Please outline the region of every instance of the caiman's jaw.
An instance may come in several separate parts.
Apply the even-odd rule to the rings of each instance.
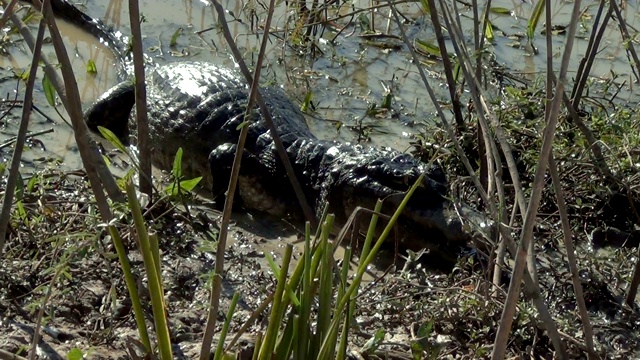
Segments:
[[[434,180],[425,174],[423,183],[419,185],[406,205],[398,221],[398,226],[403,230],[396,235],[406,248],[417,249],[440,244],[464,246],[469,239],[469,235],[464,232],[463,228],[454,211],[450,209],[451,205],[444,196],[445,192],[444,184]],[[382,213],[390,217],[399,208],[409,189],[418,179],[412,174],[403,179],[397,178],[398,182],[390,182],[391,177],[385,177],[385,184],[372,177],[362,178],[343,185],[339,195],[334,192],[329,200],[336,202],[340,196],[345,219],[357,206],[373,209],[378,198],[383,200]],[[341,209],[336,209],[336,213],[339,213]]]
[[[343,224],[358,206],[373,209],[378,198],[383,200],[382,213],[390,217],[399,207],[412,185],[424,174],[422,180],[409,200],[397,222],[396,231],[392,232],[387,241],[392,242],[397,241],[399,247],[416,251],[426,249],[431,252],[435,268],[444,268],[452,266],[463,249],[471,245],[473,241],[466,222],[468,215],[475,212],[462,204],[457,210],[447,198],[446,179],[440,168],[421,163],[408,155],[398,155],[391,158],[381,153],[376,154],[377,158],[369,162],[353,160],[369,154],[353,153],[350,161],[342,161],[334,164],[334,176],[333,191],[329,193],[326,199],[333,204],[331,208],[336,214],[338,224]],[[370,217],[360,215],[356,224],[361,231],[366,231]],[[379,235],[387,221],[381,220],[378,227]],[[358,166],[344,166],[349,162]]]

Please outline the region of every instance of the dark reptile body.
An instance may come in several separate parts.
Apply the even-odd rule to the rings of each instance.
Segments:
[[[470,239],[451,210],[446,195],[446,179],[439,167],[426,165],[409,155],[387,148],[373,147],[319,140],[309,130],[304,116],[279,88],[267,87],[261,91],[308,201],[319,216],[327,201],[340,226],[357,206],[373,208],[377,199],[385,199],[383,213],[392,214],[408,189],[422,174],[426,176],[399,220],[400,229],[393,238],[412,249],[430,248],[451,260]],[[248,85],[234,71],[208,63],[196,62],[177,62],[162,66],[148,66],[146,80],[149,124],[154,164],[162,169],[170,170],[177,150],[183,148],[183,173],[187,176],[204,176],[206,185],[211,187],[214,196],[222,195],[226,191],[236,145],[248,98]],[[301,214],[300,208],[275,149],[271,134],[257,108],[250,123],[240,176],[238,192],[244,206],[280,216]],[[124,141],[134,136],[130,113],[134,103],[134,89],[130,80],[125,80],[97,100],[85,114],[88,125],[94,129],[99,125],[108,127]],[[90,20],[99,27],[90,33],[103,32],[100,36],[124,62],[123,44],[98,22]],[[74,16],[72,20],[86,22],[86,18]],[[368,221],[361,216],[363,226]],[[62,0],[53,3],[67,3]]]

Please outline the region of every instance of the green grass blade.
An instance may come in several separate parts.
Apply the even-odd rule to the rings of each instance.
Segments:
[[[144,345],[148,354],[151,354],[152,349],[145,322],[144,313],[138,293],[136,280],[132,273],[128,257],[122,239],[114,225],[109,225],[108,230],[114,244],[120,263],[122,269],[134,312],[134,316],[142,344]]]
[[[534,38],[537,25],[545,7],[546,0],[538,0],[535,6],[532,14],[527,24],[527,37],[530,42],[532,42]]]
[[[311,259],[312,255],[311,246],[311,227],[309,222],[306,222],[305,231],[304,254],[302,282],[302,290],[300,294],[301,305],[299,309],[299,314],[300,314],[298,327],[299,331],[299,339],[297,347],[297,353],[295,358],[299,360],[307,359],[308,346],[310,335],[309,319],[311,311],[311,305],[313,302],[313,298],[311,295],[311,285],[312,281],[311,274]]]
[[[262,332],[258,332],[258,333],[256,336],[254,351],[252,356],[252,360],[258,360],[260,351],[259,350],[262,346],[264,337]]]
[[[348,311],[344,319],[340,341],[338,345],[337,354],[337,360],[342,360],[346,359],[346,354],[348,343],[348,338],[351,322],[353,311],[352,309],[355,307],[355,302],[353,299],[349,304]]]
[[[488,20],[487,19],[484,34],[487,41],[487,42],[492,43],[494,40],[494,35],[493,24]]]
[[[55,107],[55,100],[56,92],[54,87],[51,81],[48,76],[44,75],[42,81],[42,85],[47,101],[50,106]]]
[[[235,311],[236,306],[239,300],[239,293],[235,292],[230,304],[229,309],[226,315],[225,321],[222,328],[219,338],[215,353],[214,360],[218,360],[223,358],[223,353],[225,340],[230,326],[231,320]]]
[[[491,7],[489,11],[492,13],[502,15],[511,15],[511,10],[507,8],[503,7]]]
[[[164,300],[164,294],[161,283],[161,275],[157,270],[160,266],[155,264],[154,257],[152,253],[150,241],[140,206],[136,196],[136,192],[133,183],[129,181],[126,188],[129,204],[133,217],[139,241],[140,250],[142,255],[148,280],[148,285],[152,306],[153,315],[160,356],[161,360],[168,360],[172,359],[172,351],[166,316]]]
[[[271,359],[273,354],[281,321],[280,315],[281,311],[280,307],[282,302],[282,296],[284,292],[292,251],[292,245],[287,243],[285,250],[281,269],[272,306],[269,322],[264,341],[260,350],[259,359],[264,360]]]
[[[350,321],[348,316],[344,316],[343,330],[339,345],[337,342],[337,332],[333,332],[328,340],[329,344],[333,344],[333,348],[338,348],[338,358],[344,359],[346,356],[346,345]],[[340,286],[339,286],[337,299],[341,299],[343,297],[347,287],[348,281],[348,275],[352,252],[352,247],[347,247],[344,254],[340,276]]]
[[[293,290],[290,284],[286,282],[285,287],[285,292],[289,300],[293,303],[296,308],[300,306],[300,301]],[[269,253],[265,253],[265,258],[273,273],[276,278],[279,278],[280,274],[280,270],[275,262],[273,258]]]
[[[104,127],[100,126],[98,126],[98,130],[100,133],[102,137],[103,137],[119,150],[123,152],[125,154],[129,154],[126,147],[124,145],[116,135],[110,130]]]
[[[419,50],[420,50],[428,55],[437,57],[441,57],[443,55],[442,54],[439,47],[438,46],[420,39],[415,39],[416,44]]]
[[[365,241],[363,245],[361,253],[360,258],[365,258],[368,256],[375,233],[376,226],[379,218],[377,214],[380,213],[383,204],[382,200],[378,199],[374,208],[374,213],[371,218],[369,226],[366,234]]]
[[[321,234],[321,240],[323,256],[319,264],[319,292],[317,322],[317,329],[316,331],[318,339],[324,339],[328,336],[331,324],[332,317],[339,316],[339,313],[334,313],[332,304],[333,294],[333,247],[330,246],[328,238],[333,225],[334,216],[331,213],[323,225],[323,230]],[[320,350],[320,347],[315,348]]]
[[[160,259],[159,242],[158,237],[156,232],[152,230],[150,230],[149,232],[148,230],[150,246],[151,254],[153,257],[155,267],[155,271],[159,274],[161,274]]]
[[[284,330],[282,333],[274,354],[273,360],[286,360],[291,358],[292,346],[295,336],[296,325],[295,316],[291,315]],[[284,306],[281,307],[284,308]]]
[[[174,158],[172,173],[174,179],[178,181],[181,180],[182,174],[182,161],[183,151],[182,147],[179,147]]]
[[[396,210],[365,260],[360,262],[357,273],[351,285],[344,295],[339,301],[334,311],[334,316],[331,327],[331,332],[337,332],[340,322],[340,316],[336,315],[342,313],[347,305],[351,300],[352,295],[358,287],[363,275],[366,270],[368,265],[373,261],[378,251],[392,230],[414,192],[424,182],[424,174],[422,174],[406,194],[403,200]],[[331,347],[332,343],[324,342],[318,356],[321,360],[328,358],[330,352],[334,351],[335,347]],[[326,338],[332,338],[330,336]]]
[[[340,285],[338,291],[338,299],[343,297],[347,287],[348,281],[348,273],[350,266],[351,256],[352,252],[352,248],[348,245],[345,249],[345,251],[341,267],[340,280]]]
[[[420,0],[420,2],[422,6],[423,11],[428,15],[430,15],[431,12],[429,4],[427,0]]]

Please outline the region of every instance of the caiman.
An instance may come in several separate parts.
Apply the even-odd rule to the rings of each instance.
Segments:
[[[469,243],[470,236],[463,226],[459,211],[455,211],[447,196],[447,183],[445,175],[439,167],[421,162],[410,155],[387,148],[320,140],[311,133],[301,112],[278,87],[262,87],[260,91],[271,113],[280,138],[309,203],[319,217],[327,203],[330,213],[335,213],[337,225],[343,225],[357,206],[372,209],[378,199],[384,199],[383,213],[392,215],[407,191],[424,173],[423,180],[398,221],[398,229],[392,237],[404,247],[414,249],[430,248],[444,258],[455,259],[460,250]],[[148,65],[146,69],[147,100],[153,163],[161,169],[170,170],[178,147],[184,150],[183,173],[187,176],[204,176],[206,185],[211,187],[214,197],[225,194],[241,125],[248,101],[248,84],[234,71],[209,63],[180,61],[161,66]],[[273,137],[257,107],[249,126],[240,174],[238,194],[243,206],[279,216],[300,214],[301,210],[273,143]],[[89,128],[107,127],[127,144],[135,135],[131,112],[135,99],[132,75],[125,75],[123,81],[96,101],[84,114]],[[123,69],[126,65],[125,43],[100,22],[89,17],[65,0],[53,0],[55,13],[97,36],[113,50]]]

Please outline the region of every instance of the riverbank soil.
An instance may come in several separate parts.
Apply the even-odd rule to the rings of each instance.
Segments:
[[[28,180],[13,215],[12,225],[0,266],[0,350],[26,356],[38,321],[42,338],[37,348],[40,358],[60,359],[79,352],[96,359],[129,358],[130,350],[138,347],[138,336],[130,302],[113,244],[99,218],[83,172],[61,172],[50,168]],[[374,269],[358,300],[349,346],[352,357],[410,359],[414,355],[435,358],[481,358],[489,356],[502,308],[508,273],[504,277],[504,287],[493,297],[486,264],[474,257],[461,258],[458,266],[449,273],[436,273],[417,259],[408,263],[392,251],[385,256],[397,256],[396,266]],[[192,359],[197,357],[205,323],[219,214],[201,201],[192,200],[201,205],[191,207],[189,212],[168,202],[160,202],[147,209],[146,219],[160,239],[162,272],[171,336],[177,358]],[[623,305],[624,292],[636,259],[635,249],[624,247],[598,251],[582,240],[585,236],[577,235],[577,254],[586,300],[595,334],[598,353],[604,358],[627,358],[635,356],[640,342],[638,309]],[[241,299],[232,320],[230,332],[232,337],[266,297],[274,291],[275,280],[265,260],[265,251],[277,255],[286,241],[297,242],[290,225],[276,222],[252,234],[240,220],[230,232],[233,241],[225,255],[226,265],[219,325],[234,292],[240,292]],[[559,241],[558,220],[549,212],[536,229],[537,262],[544,299],[554,317],[572,358],[584,358],[584,342],[564,250]],[[554,352],[531,303],[521,298],[509,345],[509,357],[553,358]],[[116,223],[125,241],[134,273],[140,276],[142,265],[128,215],[120,215]],[[264,312],[242,337],[235,351],[250,353],[256,332],[264,328],[268,315]],[[148,326],[152,328],[151,310],[143,279],[139,283]],[[381,328],[386,333],[376,347],[366,344]],[[294,258],[300,258],[300,247],[296,247]]]

